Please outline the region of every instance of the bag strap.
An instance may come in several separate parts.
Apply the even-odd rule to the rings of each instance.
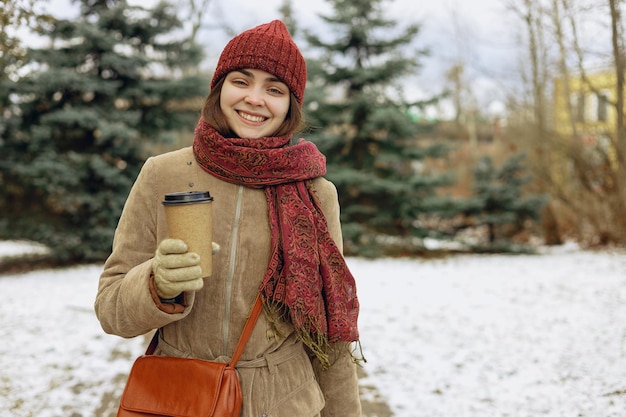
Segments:
[[[262,302],[260,292],[256,298],[249,317],[248,317],[234,353],[229,364],[230,367],[235,367],[251,335],[262,309]],[[158,344],[159,329],[158,328],[146,350],[145,355],[152,355],[154,352]]]
[[[262,308],[262,301],[260,293],[256,297],[251,313],[247,320],[237,345],[230,362],[228,366],[235,367],[239,359],[242,354],[255,326],[257,320],[261,312]]]
[[[158,337],[160,329],[157,329],[155,332],[153,337],[148,346],[146,350],[145,355],[152,355],[154,352],[158,344]]]

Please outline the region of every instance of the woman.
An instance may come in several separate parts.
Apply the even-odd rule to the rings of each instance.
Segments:
[[[243,416],[327,416],[348,417],[361,415],[355,361],[349,347],[358,340],[357,320],[358,306],[354,281],[343,259],[336,187],[321,177],[325,172],[325,159],[313,144],[303,140],[291,145],[291,136],[303,125],[301,112],[306,80],[306,63],[283,23],[276,20],[241,33],[228,43],[219,59],[195,134],[193,146],[148,159],[132,188],[116,230],[112,251],[100,280],[95,310],[105,332],[131,338],[161,328],[156,354],[227,362],[232,354],[257,293],[261,290],[265,313],[259,319],[237,367],[243,392]],[[222,249],[213,256],[213,275],[203,279],[199,259],[208,255],[189,252],[184,241],[168,238],[162,202],[165,193],[208,189],[213,197],[214,229],[213,239]]]

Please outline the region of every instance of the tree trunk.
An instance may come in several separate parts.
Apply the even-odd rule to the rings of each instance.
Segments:
[[[558,65],[561,79],[563,80],[563,96],[567,104],[568,119],[570,126],[572,136],[577,137],[577,131],[574,114],[574,110],[571,101],[570,77],[571,77],[567,62],[567,55],[568,55],[565,44],[565,38],[563,32],[561,11],[561,7],[566,14],[569,10],[568,0],[553,0],[553,10],[552,19],[555,30],[555,36],[557,41],[559,52]]]
[[[616,218],[620,223],[620,237],[622,242],[626,242],[626,216],[623,215],[626,211],[626,133],[624,130],[624,97],[625,77],[624,73],[626,69],[623,35],[622,15],[620,7],[622,1],[616,0],[609,0],[611,20],[613,55],[615,64],[616,84],[616,109],[615,146],[617,165],[615,206],[613,212]]]

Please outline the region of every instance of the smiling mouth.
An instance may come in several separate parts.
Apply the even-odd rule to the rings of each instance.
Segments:
[[[239,111],[238,115],[245,120],[256,123],[260,123],[266,120],[267,119],[266,117],[253,115]]]

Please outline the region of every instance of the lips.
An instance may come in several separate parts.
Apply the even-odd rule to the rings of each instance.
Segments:
[[[264,122],[267,118],[263,116],[249,114],[244,112],[238,111],[238,115],[243,119],[254,123],[259,123]]]

